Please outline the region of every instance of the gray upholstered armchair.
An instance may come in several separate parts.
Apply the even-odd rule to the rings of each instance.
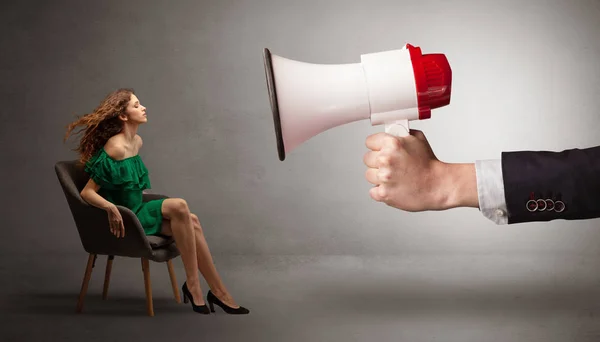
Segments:
[[[89,281],[98,255],[107,255],[107,260],[103,292],[103,299],[107,298],[111,269],[114,256],[140,258],[144,277],[147,311],[149,316],[154,316],[149,267],[149,261],[166,262],[173,290],[177,303],[181,302],[177,283],[172,263],[172,259],[180,255],[173,238],[158,236],[146,236],[139,221],[133,212],[126,207],[118,206],[123,219],[126,232],[124,238],[116,238],[109,230],[107,212],[88,204],[80,197],[80,192],[85,186],[89,178],[82,166],[76,161],[60,161],[55,164],[55,170],[75,223],[84,249],[89,255],[85,272],[77,304],[76,311],[81,313]],[[143,193],[144,201],[168,197],[160,194]]]

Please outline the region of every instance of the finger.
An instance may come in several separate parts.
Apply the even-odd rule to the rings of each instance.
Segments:
[[[378,132],[380,133],[373,134],[367,137],[365,141],[366,147],[374,151],[379,151],[382,147],[383,143],[382,139],[389,134],[382,132]]]
[[[426,137],[422,131],[418,130],[411,130],[411,135],[412,135],[420,141],[426,144],[426,148],[433,157],[437,159]]]
[[[369,191],[369,194],[372,199],[378,202],[381,202],[381,199],[378,193],[378,186],[374,186],[376,187],[372,187]]]
[[[381,151],[377,152],[371,151],[366,153],[363,159],[364,164],[369,167],[374,168],[379,168],[389,166],[391,165],[392,158],[391,157],[391,149],[384,147]]]
[[[379,183],[386,183],[390,181],[391,180],[392,172],[390,168],[388,167],[383,167],[378,169],[377,176]]]
[[[398,137],[387,134],[386,135],[381,137],[381,146],[380,151],[385,152],[391,152],[403,150],[402,149],[405,137]]]
[[[379,168],[387,167],[391,166],[391,162],[392,160],[391,155],[391,151],[388,150],[388,148],[385,148],[377,155],[375,165]]]
[[[377,185],[379,186],[372,187],[369,191],[369,193],[372,199],[378,202],[384,202],[385,198],[386,188],[382,185]]]
[[[364,154],[363,161],[366,166],[373,168],[375,168],[379,166],[377,163],[377,158],[379,154],[379,153],[374,151],[370,151]]]
[[[375,168],[368,168],[365,173],[365,177],[369,183],[374,184],[372,185],[377,185],[381,183],[379,180],[378,176],[378,172],[379,170]]]
[[[427,141],[427,140],[424,134],[421,130],[411,129],[410,130],[410,134],[415,137],[419,140],[423,141]]]
[[[123,222],[121,222],[122,237],[126,236],[125,235],[125,230]]]
[[[418,140],[425,143],[429,148],[430,149],[429,143],[425,135],[422,131],[418,130],[411,130],[411,135],[414,137]]]

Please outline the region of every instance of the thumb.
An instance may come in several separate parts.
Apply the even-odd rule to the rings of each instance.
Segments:
[[[427,140],[424,134],[421,130],[411,129],[410,130],[410,134],[418,139],[418,140],[426,142]]]

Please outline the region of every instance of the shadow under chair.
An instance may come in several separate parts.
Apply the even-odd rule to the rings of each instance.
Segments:
[[[124,237],[117,238],[110,231],[107,213],[101,209],[90,205],[81,198],[80,193],[90,178],[77,160],[70,161],[60,161],[55,164],[55,170],[77,228],[81,242],[85,251],[89,254],[83,280],[76,307],[76,312],[81,313],[91,274],[96,262],[98,255],[107,255],[107,260],[102,297],[105,301],[107,297],[112,265],[115,256],[136,258],[140,258],[144,280],[147,311],[148,316],[154,316],[149,260],[159,263],[166,262],[176,302],[181,304],[181,299],[172,262],[180,254],[172,237],[156,235],[146,236],[137,216],[128,208],[116,205],[121,214],[126,233]],[[168,197],[160,194],[143,193],[143,202]]]

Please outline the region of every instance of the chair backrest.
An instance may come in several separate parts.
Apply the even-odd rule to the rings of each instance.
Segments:
[[[151,249],[148,241],[143,234],[143,230],[136,216],[127,208],[119,207],[126,229],[125,238],[117,239],[110,233],[108,222],[108,216],[105,211],[90,205],[79,194],[89,180],[89,175],[84,171],[84,166],[76,160],[70,161],[60,161],[55,164],[55,171],[76,225],[84,249],[89,253],[109,255],[117,255],[137,257],[151,254]]]
[[[84,172],[84,166],[80,164],[77,160],[72,160],[70,161],[60,161],[56,163],[55,170],[60,183],[65,195],[68,199],[82,204],[86,204],[80,196],[81,189],[82,191],[90,177]]]

